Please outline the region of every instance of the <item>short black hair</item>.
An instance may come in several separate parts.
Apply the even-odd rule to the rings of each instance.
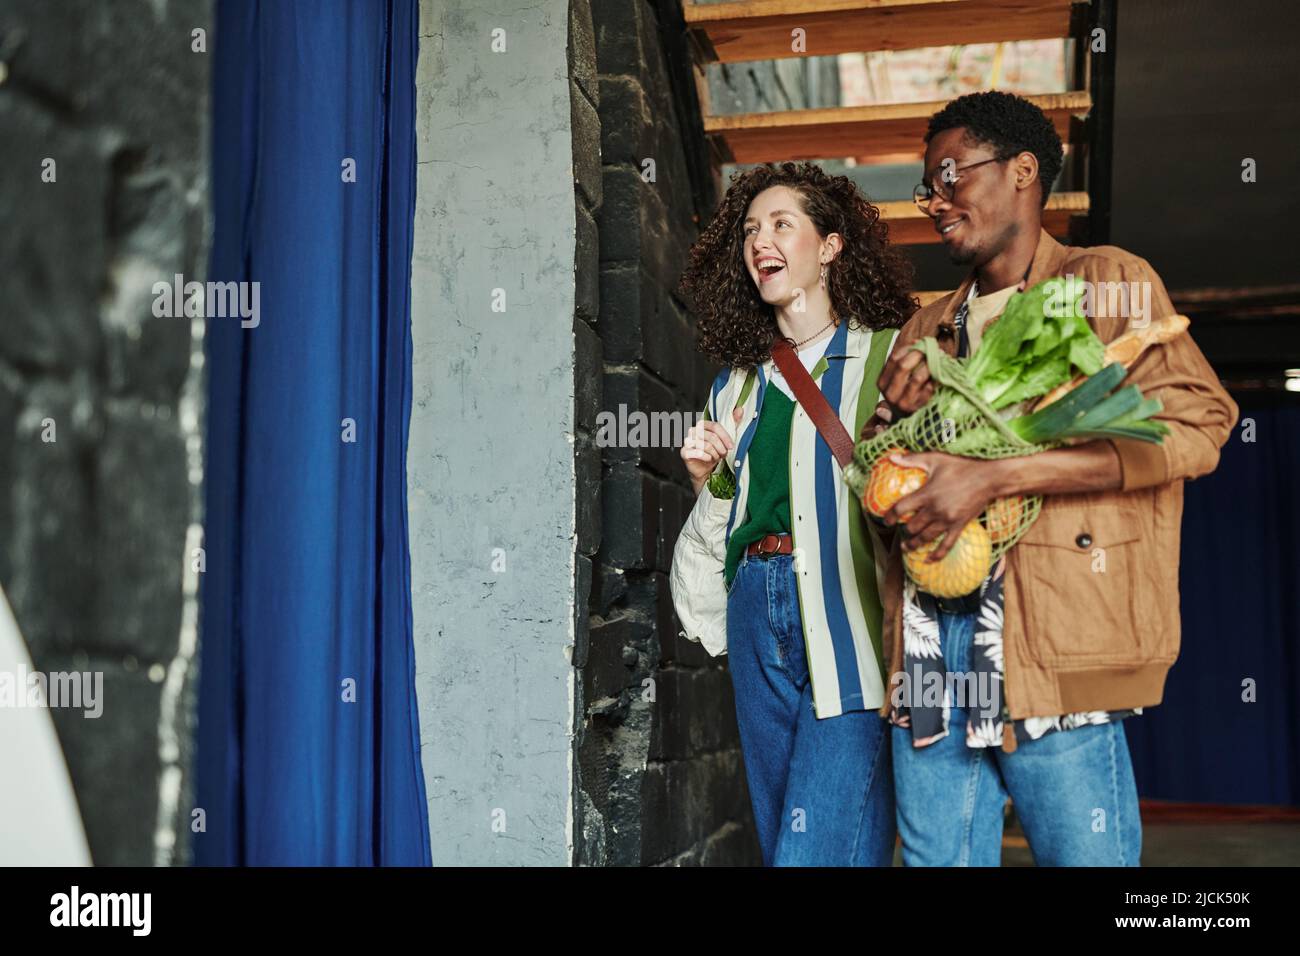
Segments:
[[[955,128],[965,128],[970,137],[994,148],[998,159],[1008,159],[1024,151],[1032,152],[1038,159],[1041,190],[1041,201],[1044,206],[1063,163],[1063,145],[1054,125],[1039,107],[1022,97],[999,91],[988,91],[968,94],[952,100],[930,118],[925,140],[927,145],[936,134]]]

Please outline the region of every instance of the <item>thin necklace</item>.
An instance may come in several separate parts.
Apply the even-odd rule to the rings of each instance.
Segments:
[[[832,315],[831,320],[824,326],[816,332],[799,342],[795,343],[794,347],[796,350],[805,343],[818,336],[828,328],[832,326],[836,321],[836,317]]]
[[[816,333],[795,344],[793,348],[797,352],[800,346],[821,334],[828,328],[836,322],[837,318],[832,312],[832,317],[830,322]],[[778,377],[784,377],[781,372],[779,367],[773,368],[773,374]]]

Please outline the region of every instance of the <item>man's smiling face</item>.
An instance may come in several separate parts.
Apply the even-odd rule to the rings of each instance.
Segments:
[[[994,147],[968,139],[964,128],[954,128],[937,133],[928,144],[925,155],[925,182],[946,186],[954,193],[951,201],[934,194],[927,211],[953,263],[980,267],[1004,249],[1020,229],[1015,214],[1015,161],[984,162],[996,158]],[[945,183],[942,179],[946,169],[955,171],[956,183]],[[976,163],[983,163],[975,168],[964,168]]]

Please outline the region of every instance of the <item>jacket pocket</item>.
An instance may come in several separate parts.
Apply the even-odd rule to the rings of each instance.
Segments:
[[[1065,502],[1058,500],[1046,502],[1038,519],[1017,545],[1014,571],[1021,579],[1018,585],[1025,612],[1025,637],[1030,657],[1041,664],[1074,665],[1140,663],[1148,656],[1144,651],[1144,631],[1160,623],[1143,619],[1150,613],[1140,605],[1140,595],[1146,591],[1143,579],[1152,572],[1146,552],[1151,537],[1146,532],[1147,514],[1131,503],[1110,496]]]

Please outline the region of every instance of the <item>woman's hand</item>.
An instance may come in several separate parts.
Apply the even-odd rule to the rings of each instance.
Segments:
[[[900,416],[910,415],[927,403],[934,394],[934,386],[923,354],[919,351],[909,348],[892,354],[882,370],[878,383],[881,395]]]
[[[730,449],[734,448],[734,442],[720,423],[702,419],[689,429],[681,449],[681,454],[697,494],[714,470],[718,461],[723,458]],[[733,414],[738,422],[742,409],[736,409]]]

